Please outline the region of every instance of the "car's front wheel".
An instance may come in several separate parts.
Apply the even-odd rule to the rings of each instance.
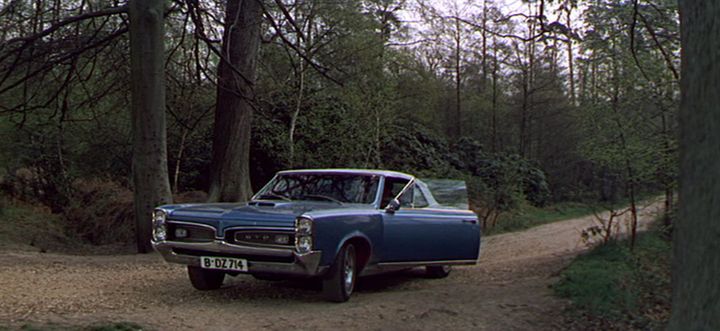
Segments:
[[[354,245],[350,244],[346,244],[340,251],[334,262],[323,281],[323,295],[327,300],[335,302],[343,302],[347,301],[354,290],[357,277],[357,266],[356,251]]]
[[[192,284],[196,289],[205,291],[217,289],[221,287],[225,277],[225,273],[221,271],[203,269],[203,268],[191,266],[188,266],[188,273],[190,280]]]
[[[451,266],[447,265],[442,265],[444,266],[427,266],[426,269],[426,273],[428,277],[433,278],[444,278],[448,276],[451,270]]]

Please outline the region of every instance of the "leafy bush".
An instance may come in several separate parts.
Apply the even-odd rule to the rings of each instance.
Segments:
[[[471,206],[483,219],[484,228],[494,228],[501,214],[516,209],[525,204],[525,200],[535,206],[543,206],[549,201],[550,191],[544,172],[529,161],[517,155],[510,155],[486,152],[478,142],[468,138],[461,138],[452,148],[456,155],[454,165],[461,171],[469,176],[466,180],[468,185]]]
[[[446,178],[456,173],[459,177],[460,172],[455,167],[458,162],[456,155],[451,152],[447,143],[444,139],[420,124],[408,121],[400,121],[389,129],[388,135],[382,145],[382,161],[385,168],[409,172],[422,177],[435,177]]]
[[[544,172],[540,169],[530,165],[527,161],[522,166],[521,171],[523,171],[523,192],[528,202],[530,202],[533,206],[540,207],[547,205],[551,197],[549,186]]]

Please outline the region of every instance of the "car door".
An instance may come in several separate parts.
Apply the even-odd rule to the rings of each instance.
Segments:
[[[382,262],[407,262],[430,261],[477,260],[479,249],[479,225],[475,214],[468,211],[427,208],[427,202],[423,203],[424,198],[421,191],[412,186],[401,197],[401,207],[393,213],[383,212],[384,240],[384,249]]]

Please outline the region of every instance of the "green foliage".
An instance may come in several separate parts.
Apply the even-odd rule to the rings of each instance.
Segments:
[[[389,127],[389,132],[382,144],[382,164],[389,169],[398,169],[424,177],[441,177],[446,178],[460,173],[454,166],[459,163],[456,155],[452,153],[445,139],[420,124],[408,121],[404,121]]]
[[[676,112],[679,102],[677,68],[679,48],[677,13],[677,4],[668,0],[650,4],[640,4],[624,0],[604,0],[591,3],[583,14],[588,30],[582,44],[587,56],[579,62],[579,71],[593,81],[583,80],[583,86],[590,86],[580,90],[580,128],[587,138],[580,141],[579,150],[581,156],[590,162],[601,180],[614,182],[627,188],[650,190],[661,187],[670,191],[674,188],[677,175],[677,125]],[[607,198],[605,185],[601,185],[601,198]],[[631,38],[620,31],[631,31]]]
[[[593,311],[604,317],[617,318],[621,317],[623,311],[635,309],[636,297],[635,289],[623,286],[632,276],[632,270],[628,263],[630,257],[628,248],[614,242],[594,250],[590,253],[581,257],[562,274],[562,279],[554,289],[558,295],[572,299],[575,306],[579,308]]]
[[[535,166],[529,161],[513,154],[509,155],[498,153],[486,153],[478,142],[468,138],[464,138],[454,145],[454,149],[457,154],[457,167],[471,176],[478,177],[482,183],[473,182],[480,187],[472,189],[486,200],[485,204],[502,211],[506,211],[515,208],[525,199],[535,206],[543,206],[549,201],[550,195],[549,187],[543,171]]]
[[[533,167],[527,164],[521,169],[523,176],[523,184],[524,190],[523,192],[529,202],[533,205],[539,207],[545,206],[550,200],[550,190],[548,182],[547,182],[545,173],[539,167]]]
[[[562,272],[560,281],[553,288],[556,295],[571,299],[573,303],[574,313],[586,315],[590,320],[598,320],[600,324],[613,323],[612,328],[627,328],[652,329],[660,327],[669,316],[670,294],[670,258],[672,254],[670,244],[660,232],[653,231],[639,236],[635,251],[630,251],[626,242],[612,242],[607,245],[597,247],[590,252],[577,258],[569,267]]]

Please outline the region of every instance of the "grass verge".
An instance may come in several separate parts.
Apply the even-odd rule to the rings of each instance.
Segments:
[[[609,207],[614,209],[627,208],[629,204],[628,201],[623,200],[612,204],[603,206],[599,203],[563,202],[549,206],[540,208],[527,204],[522,206],[517,209],[507,213],[501,214],[494,227],[489,224],[483,231],[484,235],[497,234],[522,230],[549,223],[581,217],[592,215],[595,212],[601,213],[607,211]],[[646,193],[637,197],[637,204],[642,205],[646,204],[658,195]]]
[[[600,246],[577,258],[561,273],[559,282],[553,286],[554,292],[558,296],[570,299],[573,303],[567,313],[566,322],[574,329],[661,329],[669,317],[671,288],[670,281],[671,245],[658,230],[639,234],[635,249],[631,252],[626,241],[612,242],[604,246]]]
[[[565,202],[542,208],[530,206],[525,206],[515,211],[501,215],[497,221],[496,226],[485,229],[484,234],[488,235],[493,234],[497,234],[521,230],[548,223],[575,218],[592,214],[594,210],[599,210],[599,207],[587,204],[574,202]]]

